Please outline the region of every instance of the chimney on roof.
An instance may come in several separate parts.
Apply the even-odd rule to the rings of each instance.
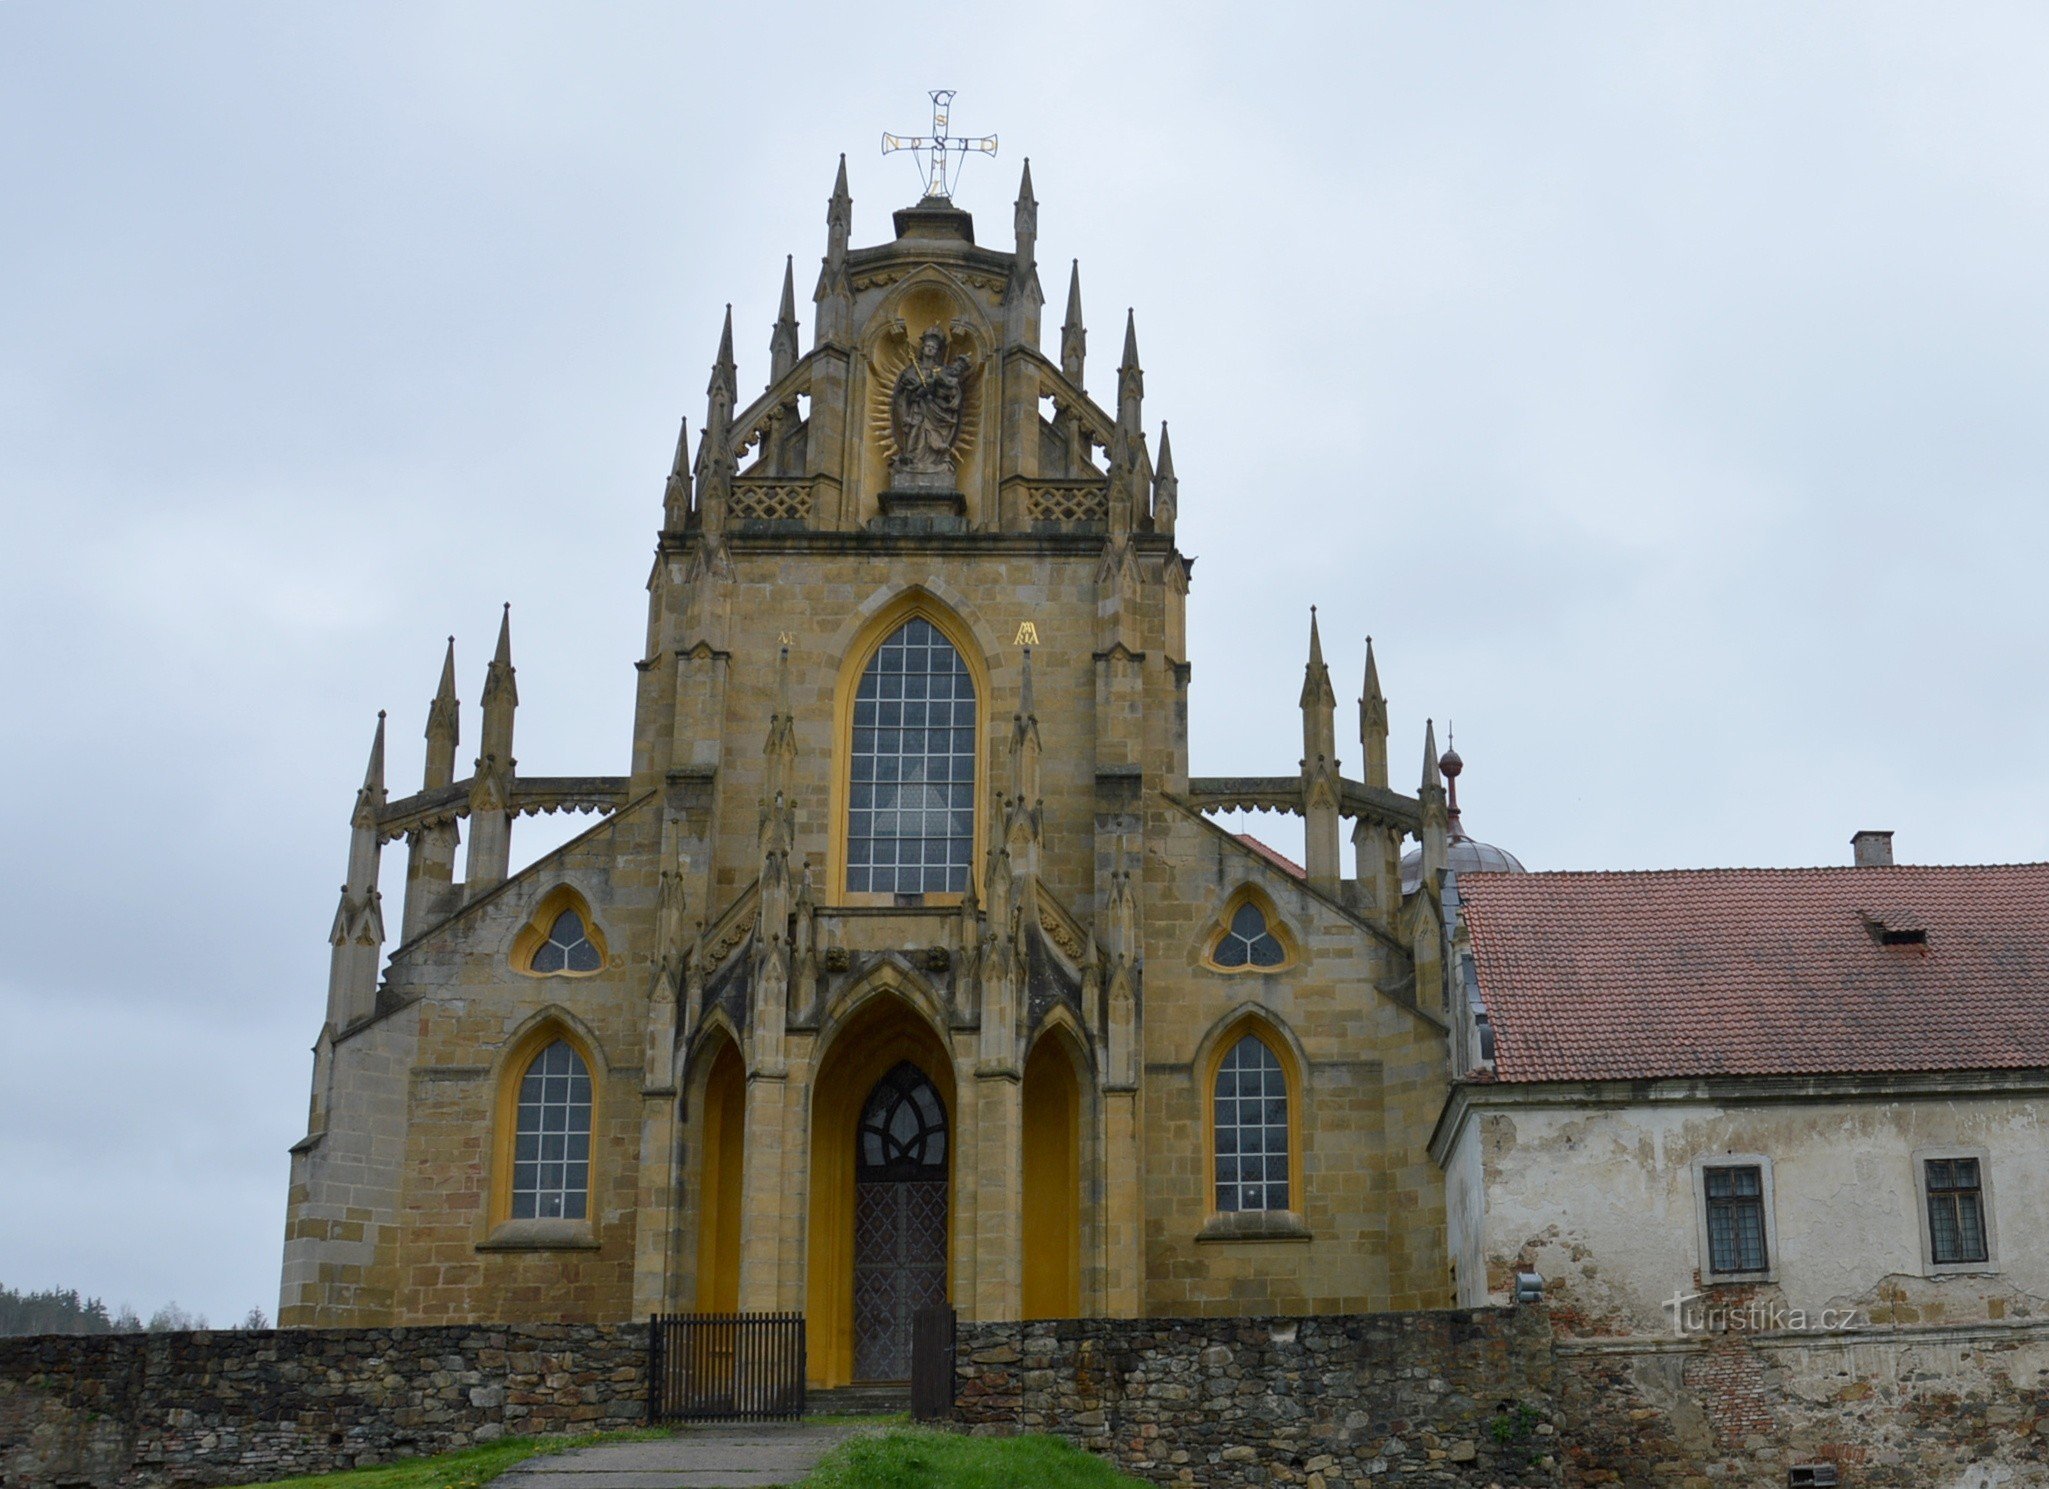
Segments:
[[[1854,865],[1858,867],[1889,867],[1894,865],[1892,844],[1893,832],[1889,830],[1863,830],[1854,834],[1852,840]]]

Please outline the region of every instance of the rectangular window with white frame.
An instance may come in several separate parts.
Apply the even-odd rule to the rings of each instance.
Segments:
[[[1703,1282],[1768,1281],[1773,1279],[1776,1257],[1772,1171],[1769,1158],[1750,1155],[1726,1155],[1698,1163],[1695,1184],[1700,1269]]]
[[[1920,1150],[1913,1155],[1924,1266],[1929,1275],[1997,1270],[1989,1158],[1985,1150],[1959,1148]]]

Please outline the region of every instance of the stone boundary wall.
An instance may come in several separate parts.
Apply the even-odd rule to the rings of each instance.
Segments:
[[[1152,1482],[1232,1489],[1253,1485],[1352,1486],[1551,1486],[1555,1489],[1766,1489],[1787,1484],[1796,1465],[1834,1464],[1843,1489],[2032,1489],[2049,1485],[2049,1322],[1675,1338],[1558,1338],[1541,1308],[1268,1319],[1098,1320],[958,1325],[955,1415],[974,1432],[1047,1431],[1066,1437]]]
[[[465,1446],[503,1436],[640,1426],[646,1413],[646,1326],[626,1324],[423,1327],[0,1338],[0,1489],[129,1489],[141,1486],[237,1484],[339,1469]]]
[[[1155,1482],[1221,1486],[1297,1484],[1317,1489],[1356,1484],[1381,1486],[1554,1484],[1558,1423],[1552,1400],[1552,1339],[1542,1313],[1475,1310],[1293,1318],[1104,1320],[959,1324],[956,1347],[956,1413],[972,1431],[1051,1431],[1112,1458],[1127,1472]]]

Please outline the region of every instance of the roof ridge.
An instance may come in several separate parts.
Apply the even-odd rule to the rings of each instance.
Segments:
[[[1798,866],[1723,866],[1644,869],[1565,869],[1531,870],[1518,874],[1489,870],[1461,871],[1460,882],[1475,878],[1499,878],[1505,880],[1614,879],[1637,879],[1753,875],[1896,875],[1934,871],[1939,872],[2039,869],[2049,870],[2049,860],[2028,860],[2011,862],[1868,865],[1841,864]]]

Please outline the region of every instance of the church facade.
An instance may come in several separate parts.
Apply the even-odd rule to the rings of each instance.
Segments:
[[[462,779],[453,647],[429,714],[423,787],[402,797],[386,790],[383,720],[355,811],[306,1137],[294,1150],[280,1319],[287,1326],[631,1318],[656,1312],[802,1310],[817,1384],[904,1377],[912,1310],[948,1298],[967,1319],[1364,1311],[1450,1304],[1444,1185],[1428,1143],[1449,1090],[1442,885],[1449,821],[1433,742],[1415,795],[1390,787],[1387,713],[1368,652],[1358,714],[1358,777],[1340,774],[1336,696],[1312,620],[1298,768],[1262,778],[1192,776],[1187,725],[1189,560],[1175,544],[1178,486],[1165,429],[1149,447],[1135,329],[1127,319],[1119,364],[1091,378],[1076,270],[1055,356],[1042,351],[1036,204],[1026,167],[1008,249],[978,245],[970,216],[937,196],[895,213],[890,240],[857,249],[842,161],[806,351],[787,269],[764,392],[740,403],[729,310],[693,459],[682,438],[663,502],[627,774],[541,777],[518,770],[509,621],[485,677],[475,768]],[[1238,807],[1296,811],[1308,824],[1302,867],[1206,818]],[[514,819],[561,809],[600,814],[587,833],[512,873]],[[403,910],[388,927],[379,882],[383,847],[405,843]],[[1343,833],[1360,869],[1341,873]]]

